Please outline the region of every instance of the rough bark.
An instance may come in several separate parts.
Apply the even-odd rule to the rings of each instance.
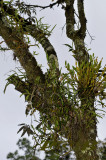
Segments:
[[[78,160],[87,160],[85,159],[93,160],[91,159],[97,160],[98,158],[97,151],[96,153],[97,148],[96,139],[97,135],[96,120],[96,116],[92,115],[92,111],[94,111],[95,113],[94,102],[95,100],[94,95],[89,95],[89,97],[88,98],[86,94],[85,97],[80,97],[80,93],[79,96],[81,100],[81,107],[84,108],[84,112],[82,114],[82,119],[80,124],[78,119],[78,123],[75,128],[75,124],[74,124],[72,133],[71,133],[73,136],[73,143],[74,143],[73,147],[76,154]],[[75,30],[75,15],[74,4],[75,0],[66,0],[65,17],[66,15],[66,29],[67,37],[74,41],[75,49],[75,58],[79,63],[80,66],[81,62],[88,62],[89,60],[89,54],[87,53],[84,41],[86,34],[86,24],[87,22],[84,11],[84,0],[79,0],[77,1],[78,9],[78,15],[80,23],[80,28],[77,30]],[[84,88],[83,84],[82,83],[82,88]],[[90,121],[92,121],[92,124],[90,124]],[[75,130],[76,127],[76,132]]]
[[[14,29],[16,28],[12,29],[8,26],[8,28],[4,22],[0,19],[0,34],[5,41],[9,48],[14,51],[16,57],[18,58],[21,65],[25,70],[26,72],[26,74],[28,78],[31,82],[34,82],[37,76],[40,76],[41,81],[44,81],[44,75],[39,66],[37,66],[37,63],[35,59],[31,53],[29,51],[28,46],[25,42],[22,34],[18,32],[18,31]]]
[[[56,86],[47,86],[47,81],[51,82],[53,81],[44,74],[41,69],[37,64],[35,57],[29,52],[29,47],[26,43],[24,39],[23,35],[27,32],[41,44],[45,52],[49,58],[48,61],[50,68],[49,73],[53,68],[54,61],[56,69],[55,72],[59,72],[58,63],[57,53],[56,53],[54,48],[45,34],[45,33],[34,24],[28,22],[23,18],[19,15],[15,16],[15,9],[4,4],[4,13],[0,15],[0,35],[11,50],[13,50],[21,65],[26,72],[27,80],[26,82],[23,81],[18,77],[14,75],[7,80],[14,85],[16,90],[24,94],[27,89],[32,95],[31,99],[33,107],[40,111],[44,115],[46,114],[48,121],[54,124],[54,121],[51,121],[51,118],[56,116],[58,121],[60,117],[61,118],[65,119],[65,115],[67,114],[68,120],[65,124],[63,123],[59,129],[55,128],[59,134],[66,137],[70,145],[75,152],[77,160],[98,160],[98,156],[96,152],[97,148],[96,139],[97,134],[96,121],[95,111],[94,104],[95,99],[95,95],[90,94],[88,98],[85,94],[85,96],[81,97],[81,90],[79,93],[79,97],[81,101],[81,106],[78,113],[74,112],[71,107],[72,103],[68,101],[66,97],[61,93],[61,83],[57,77]],[[86,49],[84,41],[86,34],[86,20],[84,10],[84,0],[78,0],[78,15],[80,23],[80,28],[76,30],[75,27],[76,22],[75,19],[75,13],[74,4],[75,0],[65,0],[58,4],[65,3],[66,28],[67,37],[71,39],[74,43],[75,47],[75,58],[78,62],[80,67],[81,62],[89,62],[89,55]],[[7,26],[6,21],[3,21],[4,14],[5,15],[13,16],[11,17],[18,23],[22,19],[21,27],[23,28],[23,32],[20,32],[14,27]],[[36,79],[39,75],[40,79],[40,84],[36,84]],[[60,108],[61,114],[57,112],[58,105]],[[49,100],[53,94],[52,101]],[[37,101],[39,101],[39,105],[36,106]],[[60,101],[59,94],[62,96]],[[66,108],[68,108],[68,113],[66,112]],[[3,8],[3,3],[2,6]]]
[[[28,22],[27,20],[23,18],[19,15],[16,16],[16,9],[15,9],[11,6],[12,7],[8,7],[8,6],[4,4],[3,7],[5,14],[6,15],[12,16],[12,17],[17,23],[21,23],[22,31],[23,29],[23,34],[29,33],[33,38],[41,44],[48,58],[47,59],[48,63],[50,68],[52,69],[51,60],[52,58],[55,64],[56,69],[57,67],[57,72],[59,72],[59,68],[57,55],[54,48],[47,37],[45,33],[37,26],[35,25],[37,24],[32,24],[32,22]]]
[[[75,13],[74,4],[75,0],[67,0],[65,1],[66,3],[65,13],[66,19],[66,31],[67,37],[71,39],[74,43],[75,47],[75,58],[77,61],[81,63],[83,61],[88,61],[89,57],[89,56],[86,50],[85,46],[84,39],[86,35],[86,20],[85,16],[84,11],[83,1],[79,0],[78,3],[79,20],[80,22],[80,28],[76,30],[75,27],[75,22],[76,24],[75,17]]]

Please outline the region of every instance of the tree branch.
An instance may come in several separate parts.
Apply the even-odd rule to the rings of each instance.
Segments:
[[[44,49],[45,52],[47,56],[47,60],[49,64],[49,67],[51,67],[51,61],[52,63],[51,59],[53,59],[53,63],[55,63],[55,67],[57,68],[57,71],[59,71],[59,67],[57,55],[54,48],[53,47],[48,38],[47,38],[45,33],[37,26],[31,22],[28,21],[19,15],[16,15],[16,9],[15,9],[11,6],[12,7],[8,7],[5,3],[4,6],[5,14],[9,14],[7,15],[12,16],[13,19],[18,23],[22,22],[21,23],[21,25],[25,34],[26,32],[28,33],[40,43]]]
[[[28,7],[39,8],[44,9],[48,8],[52,8],[54,6],[58,4],[59,6],[59,0],[55,2],[50,4],[51,5],[44,6],[36,5],[32,5],[28,4],[30,5],[26,4],[24,5]]]
[[[68,37],[69,38],[73,40],[74,40],[74,38],[76,34],[76,32],[74,28],[75,23],[74,10],[74,5],[73,7],[74,3],[75,0],[71,0],[70,2],[70,0],[66,0],[65,17],[66,15],[66,33]]]
[[[34,83],[35,80],[37,76],[40,76],[41,82],[44,82],[45,77],[44,76],[44,75],[39,66],[37,66],[37,63],[35,59],[31,53],[29,51],[28,46],[25,42],[22,34],[21,34],[16,30],[6,26],[0,18],[0,34],[5,41],[9,48],[15,52],[15,56],[18,58],[21,65],[25,70],[26,72],[26,74],[30,82]]]
[[[15,76],[14,74],[12,75],[7,79],[9,83],[14,85],[16,90],[22,93],[23,94],[25,94],[26,90],[29,90],[29,84],[28,83],[23,81],[17,76]]]
[[[84,3],[83,5],[84,1],[85,0],[78,0],[78,8],[79,18],[81,26],[80,31],[83,38],[84,39],[86,35],[86,29],[87,31],[86,24],[87,22],[84,11]]]
[[[57,0],[57,1],[46,6],[36,5],[25,4],[25,3],[23,4],[27,7],[34,8],[39,8],[44,9],[49,8],[53,8],[53,6],[58,5],[58,6],[63,3],[64,3],[64,0]],[[17,4],[16,2],[14,6],[17,6],[18,2]]]
[[[75,48],[74,56],[76,60],[80,63],[83,61],[88,61],[89,59],[89,55],[86,50],[84,41],[86,30],[86,23],[85,14],[83,19],[83,17],[82,17],[84,13],[85,12],[81,10],[84,10],[83,3],[81,3],[80,0],[79,1],[80,3],[77,4],[80,5],[79,8],[79,17],[81,25],[81,26],[77,31],[75,28],[75,17],[74,4],[75,0],[65,0],[66,6],[65,10],[66,22],[66,31],[67,37],[71,39],[74,42]]]

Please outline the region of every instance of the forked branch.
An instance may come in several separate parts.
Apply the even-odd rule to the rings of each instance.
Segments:
[[[51,60],[51,58],[54,59],[55,67],[56,65],[57,70],[59,70],[58,65],[58,60],[57,55],[54,48],[47,37],[45,33],[37,26],[35,25],[37,24],[32,24],[32,22],[30,22],[25,19],[18,14],[16,16],[16,9],[15,9],[11,6],[12,7],[8,7],[5,3],[4,5],[3,8],[4,6],[5,15],[8,15],[13,18],[16,22],[20,24],[22,29],[23,29],[23,33],[26,34],[26,32],[28,33],[41,44],[44,49],[45,52],[48,58],[47,59],[49,65],[51,62],[50,58]]]
[[[89,59],[89,54],[87,53],[84,41],[86,33],[86,20],[84,12],[84,7],[83,2],[82,0],[78,0],[78,11],[79,15],[78,16],[80,23],[80,28],[76,29],[75,26],[76,23],[75,18],[75,13],[74,4],[75,0],[65,0],[66,6],[65,10],[66,22],[66,31],[67,37],[71,39],[74,43],[75,47],[74,55],[76,60],[80,63],[83,61],[88,61]]]

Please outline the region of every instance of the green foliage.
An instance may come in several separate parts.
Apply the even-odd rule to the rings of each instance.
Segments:
[[[72,46],[68,44],[63,44],[69,48],[69,52],[73,52],[74,54],[75,51],[73,47],[73,43],[72,42]]]
[[[103,108],[105,105],[103,101],[105,99],[105,95],[104,97],[103,92],[105,91],[106,85],[105,87],[106,80],[106,76],[104,76],[106,71],[106,67],[104,67],[100,75],[99,72],[99,71],[101,68],[102,59],[99,63],[98,60],[98,59],[94,57],[94,53],[93,55],[90,55],[90,59],[89,62],[83,62],[79,65],[76,61],[76,65],[75,67],[73,66],[71,70],[70,67],[69,63],[65,62],[65,65],[67,69],[68,73],[62,74],[61,80],[64,85],[66,85],[68,90],[72,91],[72,93],[73,95],[74,96],[70,97],[70,92],[67,92],[68,98],[69,98],[73,98],[72,99],[69,100],[72,100],[75,95],[77,98],[77,102],[81,101],[83,99],[87,99],[87,97],[92,97],[93,95],[96,99],[95,102],[97,101]],[[97,99],[99,96],[99,100]]]
[[[15,152],[11,153],[11,152],[7,155],[7,159],[14,160],[32,160],[30,159],[37,160],[41,160],[36,156],[35,155],[35,151],[33,147],[31,145],[30,141],[28,139],[24,138],[23,139],[19,139],[19,142],[18,140],[17,145],[19,149],[19,151],[17,149]],[[20,150],[23,151],[23,155],[20,155],[19,153]]]
[[[35,15],[36,15],[36,11],[35,7],[32,6],[32,7],[29,6],[28,8],[27,4],[26,6],[24,2],[20,2],[20,0],[17,0],[15,4],[16,7],[18,7],[17,10],[19,12],[27,15],[29,17],[26,19],[28,22],[35,23],[37,28],[42,30],[43,32],[43,34],[47,35],[45,36],[50,36],[52,32],[56,26],[56,25],[50,30],[49,30],[51,26],[47,24],[42,23],[42,19],[45,17],[43,17],[38,20]],[[20,25],[21,27],[21,24],[26,23],[24,21],[22,22],[21,20]],[[32,16],[32,12],[34,15],[35,16]],[[41,37],[41,42],[43,40]]]
[[[23,131],[21,137],[25,135],[26,132],[28,135],[29,137],[29,135],[33,135],[33,131],[31,129],[29,125],[22,123],[24,124],[19,124],[19,126],[23,126],[18,130],[17,134],[18,133],[21,131]]]
[[[25,138],[21,139],[19,139],[17,143],[17,145],[19,149],[19,152],[17,149],[15,152],[11,153],[11,152],[7,155],[7,159],[16,160],[40,160],[36,155],[35,157],[37,150],[35,150],[35,148],[31,146],[31,144],[29,140]],[[60,156],[59,152],[61,151],[57,150],[58,151],[53,150],[51,151],[47,151],[45,152],[45,156],[44,160],[64,160],[62,159],[67,160],[69,160],[69,154],[65,155],[63,159],[62,157],[60,158],[59,154]],[[23,155],[21,155],[19,154],[20,150],[22,152],[23,150]]]
[[[104,141],[98,141],[98,149],[100,160],[106,160],[106,139],[105,137]]]
[[[16,160],[32,160],[30,159],[37,160],[41,160],[36,156],[35,155],[37,154],[34,154],[38,151],[33,147],[32,148],[31,143],[28,139],[24,138],[21,138],[23,139],[19,139],[17,143],[17,145],[19,149],[19,152],[17,149],[15,152],[11,153],[11,152],[7,155],[7,159]],[[58,150],[50,150],[52,151],[47,151],[45,152],[45,156],[44,160],[69,160],[73,159],[71,157],[71,153],[72,152],[68,153],[62,157],[63,156],[58,156],[62,154],[58,153],[62,151]],[[98,144],[98,152],[100,160],[105,160],[106,158],[106,139],[103,140],[105,141],[100,141],[99,139]],[[23,155],[18,154],[20,153],[20,151],[22,152],[23,150]]]
[[[17,0],[14,4],[13,0],[9,0],[11,1],[3,1],[3,2],[5,6],[5,7],[9,7],[10,9],[9,13],[10,12],[13,14],[9,14],[9,17],[8,15],[6,11],[5,11],[3,7],[2,7],[0,11],[4,16],[2,17],[3,21],[7,24],[5,25],[11,27],[11,29],[16,30],[18,31],[19,35],[22,34],[23,34],[25,38],[27,43],[30,44],[30,41],[28,35],[30,35],[30,34],[26,32],[25,34],[24,27],[22,27],[26,24],[30,25],[35,24],[37,29],[41,30],[44,35],[48,37],[50,36],[56,26],[55,24],[51,29],[51,26],[47,24],[42,23],[42,19],[45,17],[43,17],[38,20],[36,16],[36,8],[32,6],[27,6],[24,1],[20,2],[20,0]],[[8,49],[10,48],[4,47],[0,45],[0,50],[3,51],[10,50]],[[27,18],[25,19],[19,16],[19,14],[27,15],[26,16]],[[32,46],[36,46],[39,47],[39,44],[35,44]],[[41,38],[39,42],[40,44],[40,41],[43,41],[43,38]],[[12,8],[15,7],[15,10]],[[31,46],[33,45],[29,45],[29,47]]]
[[[36,129],[33,125],[31,126],[34,133],[33,138],[35,140],[35,144],[34,148],[36,149],[39,148],[39,150],[43,150],[49,154],[50,153],[52,153],[53,154],[54,152],[54,158],[55,156],[59,158],[60,156],[64,156],[64,152],[65,154],[70,151],[69,148],[69,144],[68,146],[67,139],[66,141],[63,137],[59,137],[61,136],[55,131],[54,130],[53,126],[52,128],[50,122],[46,123],[48,122],[44,123],[43,120],[37,123],[39,124],[36,127]]]
[[[87,63],[83,63],[79,65],[76,61],[76,67],[73,66],[71,70],[69,65],[66,61],[65,63],[68,73],[61,74],[60,76],[60,80],[58,81],[56,77],[56,74],[51,74],[51,72],[46,73],[46,81],[45,86],[41,86],[40,81],[40,77],[36,77],[35,83],[39,92],[39,94],[43,95],[45,89],[45,96],[49,97],[48,103],[51,105],[46,108],[43,108],[43,111],[45,114],[40,113],[40,118],[39,122],[37,121],[38,124],[35,128],[33,125],[29,126],[30,125],[22,124],[22,126],[18,132],[22,131],[22,137],[26,132],[28,135],[32,134],[35,141],[35,148],[39,147],[39,150],[43,150],[52,152],[55,151],[55,155],[56,153],[57,155],[56,150],[58,151],[59,150],[60,155],[64,155],[63,150],[65,154],[68,151],[70,151],[68,143],[68,141],[64,139],[64,136],[60,136],[61,132],[61,125],[62,127],[63,123],[65,127],[69,119],[70,118],[68,114],[70,110],[70,108],[68,108],[66,104],[70,104],[69,107],[71,104],[71,110],[78,115],[79,119],[81,119],[80,115],[79,113],[83,112],[84,105],[82,108],[81,103],[82,99],[87,99],[86,96],[91,97],[94,95],[95,97],[102,96],[101,94],[105,88],[104,85],[105,79],[106,77],[102,75],[104,75],[106,69],[104,66],[103,72],[99,75],[98,76],[98,72],[101,67],[101,62],[103,61],[98,62],[97,58],[95,58],[93,54],[93,56],[90,56],[90,61]],[[36,88],[33,88],[32,93],[27,90],[24,94],[28,103],[26,110],[26,115],[28,115],[30,110],[31,111],[31,116],[36,110],[36,108],[44,103],[42,98],[42,102],[38,101],[36,102],[36,106],[33,106],[32,101],[34,94]],[[23,80],[27,80],[23,72],[21,70],[20,75],[14,73],[18,76]],[[98,102],[104,106],[103,99],[102,97],[102,100]],[[92,114],[94,114],[100,116],[100,115],[91,110]],[[64,101],[64,95],[67,99],[67,101]],[[46,115],[46,112],[48,112],[51,114]],[[58,83],[60,83],[60,86],[58,86]],[[9,84],[8,81],[6,86]],[[10,79],[11,77],[7,78]],[[92,121],[89,122],[92,123]],[[52,121],[53,125],[51,123]],[[96,97],[95,100],[96,102]]]
[[[91,109],[92,103],[92,99],[103,107],[105,106],[104,102],[105,96],[103,95],[106,85],[106,76],[103,76],[106,70],[106,67],[104,67],[102,73],[98,74],[101,67],[102,59],[99,63],[97,57],[96,59],[94,55],[90,55],[88,62],[82,61],[84,62],[76,63],[71,70],[69,63],[65,62],[65,65],[67,69],[68,73],[67,73],[56,75],[57,72],[56,69],[57,68],[54,57],[47,55],[47,59],[49,63],[50,71],[49,69],[45,75],[46,80],[45,84],[40,84],[40,76],[36,77],[33,85],[31,86],[27,79],[27,75],[20,69],[18,69],[19,75],[16,71],[15,73],[8,77],[7,82],[8,81],[5,87],[4,92],[5,92],[8,85],[12,83],[17,87],[21,81],[25,82],[26,87],[22,93],[25,97],[25,99],[28,103],[25,114],[28,115],[31,110],[31,116],[39,106],[42,108],[42,112],[40,114],[40,119],[37,126],[35,128],[32,124],[31,126],[25,124],[21,124],[21,127],[18,132],[22,131],[22,137],[26,133],[29,135],[33,135],[35,142],[35,148],[39,147],[40,150],[50,151],[51,152],[55,151],[56,154],[63,155],[63,152],[66,153],[71,150],[70,149],[68,142],[64,137],[62,130],[66,129],[68,121],[70,122],[70,115],[74,112],[74,116],[78,115],[80,121],[82,117],[85,109],[89,108],[89,115],[92,114],[96,117],[97,115],[94,110]],[[4,4],[12,6],[15,5],[16,9],[15,14],[8,16],[3,9],[0,11],[4,13],[6,20],[11,27],[18,30],[19,34],[24,34],[24,24],[28,22],[28,25],[33,25],[34,22],[36,28],[42,33],[39,34],[44,34],[46,37],[50,36],[55,26],[50,30],[50,26],[41,22],[43,18],[37,19],[36,16],[36,10],[32,10],[35,15],[33,16],[32,17],[31,8],[26,7],[25,3],[18,0],[15,4],[11,3],[14,1],[7,2],[6,0]],[[69,47],[69,52],[77,53],[74,49],[73,45],[65,44],[65,46]],[[27,19],[25,21],[23,18],[19,17],[18,13],[25,14],[27,15]],[[26,32],[27,36],[25,38],[27,41],[27,43],[30,47],[30,41],[29,36]],[[32,103],[33,98],[37,97],[36,100],[36,106]],[[45,39],[45,37],[41,35],[41,40],[40,38],[39,43]],[[45,107],[43,107],[43,103],[48,105]],[[39,44],[35,44],[35,46],[39,47]],[[91,125],[93,123],[91,119],[90,121]],[[18,155],[18,151],[14,154]],[[37,52],[35,50],[34,54]],[[50,65],[51,63],[52,67]],[[98,99],[99,96],[99,101]]]
[[[29,16],[30,18],[31,16],[31,12],[34,14],[36,14],[36,9],[35,8],[26,6],[25,2],[24,1],[20,2],[20,0],[18,0],[14,3],[11,3],[11,4],[19,9],[20,13],[23,13]]]
[[[5,93],[7,88],[12,82],[16,84],[18,84],[19,81],[17,80],[21,79],[19,80],[27,81],[27,77],[25,73],[21,67],[19,68],[20,67],[16,68],[18,70],[16,71],[14,70],[10,71],[14,73],[10,75],[9,75],[7,79],[6,78],[7,82],[4,89],[4,93]],[[20,78],[18,79],[15,78],[17,77]]]
[[[7,159],[16,160],[41,160],[36,156],[35,156],[38,151],[36,150],[35,149],[35,148],[31,146],[31,143],[28,139],[24,138],[23,139],[19,139],[17,143],[18,148],[19,150],[14,151],[16,152],[11,153],[11,152],[7,155]],[[70,160],[68,159],[72,160],[68,157],[70,157],[70,154],[68,154],[63,157],[61,156],[60,158],[59,154],[60,156],[59,152],[61,151],[57,150],[58,151],[53,150],[51,151],[47,151],[45,152],[45,156],[44,160]],[[22,153],[23,151],[23,155],[21,155],[19,154],[21,150]]]
[[[40,18],[38,21],[36,17],[35,19],[35,23],[36,21],[35,25],[36,23],[37,28],[41,29],[45,35],[50,36],[52,32],[56,26],[56,24],[49,32],[49,30],[51,26],[47,24],[42,23],[42,19],[45,17],[41,17],[43,18]],[[41,41],[43,40],[42,38]]]

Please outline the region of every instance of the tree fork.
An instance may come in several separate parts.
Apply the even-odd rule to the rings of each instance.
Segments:
[[[21,65],[25,70],[29,85],[30,84],[34,84],[29,88],[27,85],[27,81],[24,82],[19,79],[19,77],[13,75],[8,81],[15,86],[15,90],[22,92],[23,94],[26,89],[30,90],[31,97],[32,107],[40,111],[43,117],[45,116],[48,122],[50,122],[50,126],[55,124],[56,119],[60,125],[58,128],[55,125],[54,128],[55,132],[68,139],[69,144],[71,148],[75,151],[76,156],[78,160],[98,160],[96,138],[97,134],[96,121],[96,116],[94,104],[95,98],[95,91],[93,95],[83,95],[81,89],[78,93],[78,97],[80,98],[81,104],[80,108],[78,110],[78,114],[72,107],[72,102],[68,101],[65,94],[61,90],[61,81],[58,80],[59,83],[54,84],[52,80],[52,70],[51,67],[48,73],[51,73],[51,77],[48,78],[48,75],[44,74],[41,69],[37,64],[36,60],[29,51],[28,46],[24,41],[23,35],[26,31],[41,44],[49,58],[52,57],[57,62],[56,69],[59,70],[58,65],[58,61],[57,54],[54,48],[42,30],[35,25],[30,22],[28,22],[23,18],[19,15],[15,16],[15,9],[11,7],[11,9],[4,4],[4,10],[6,15],[12,16],[14,20],[15,20],[18,24],[21,18],[23,22],[21,24],[24,33],[18,32],[14,26],[14,29],[5,25],[2,19],[2,15],[1,13],[0,26],[1,26],[0,30],[0,34],[5,41],[9,48],[14,51],[17,58],[18,58]],[[65,11],[66,21],[66,31],[67,37],[71,39],[74,43],[75,47],[75,58],[78,62],[79,66],[84,62],[89,62],[89,55],[86,49],[84,41],[86,34],[86,23],[87,23],[84,11],[84,0],[77,0],[78,11],[80,24],[80,28],[75,29],[75,13],[74,4],[75,0],[65,0],[60,2],[65,2],[66,6],[64,7]],[[36,77],[40,77],[40,83],[36,85]],[[61,4],[57,0],[56,4]],[[52,63],[48,59],[48,63]],[[38,101],[40,105],[36,105]],[[67,114],[67,122],[65,119]],[[64,123],[60,120],[63,119]],[[48,9],[48,6],[44,7]],[[49,87],[46,82],[50,85]],[[86,73],[86,68],[85,71]],[[84,88],[83,84],[82,85]],[[33,92],[33,97],[32,95]]]

